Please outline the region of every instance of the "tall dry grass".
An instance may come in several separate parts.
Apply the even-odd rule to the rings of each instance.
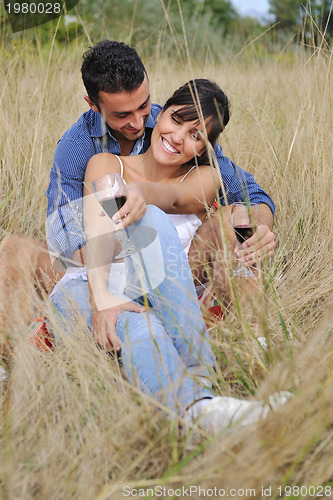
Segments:
[[[181,66],[160,55],[147,63],[154,101],[163,102],[177,86],[192,76],[211,77],[227,91],[232,103],[232,118],[221,140],[226,154],[253,174],[261,185],[274,197],[276,208],[275,231],[278,243],[275,255],[265,270],[267,310],[266,333],[274,342],[266,357],[251,340],[247,323],[231,315],[215,329],[211,339],[216,349],[215,389],[218,394],[260,398],[282,388],[295,392],[294,399],[259,425],[235,431],[212,440],[204,438],[199,447],[179,437],[174,424],[165,420],[152,400],[133,389],[124,380],[118,363],[96,347],[79,320],[75,338],[65,339],[65,347],[48,354],[36,351],[24,342],[28,327],[20,319],[20,310],[14,306],[7,313],[14,326],[10,333],[15,347],[9,392],[3,383],[0,443],[0,497],[14,499],[121,499],[128,493],[124,486],[135,488],[138,495],[159,495],[156,486],[166,487],[166,498],[173,498],[172,490],[184,486],[211,489],[242,489],[235,498],[254,496],[248,489],[255,489],[257,499],[262,497],[261,488],[272,486],[270,498],[276,498],[286,485],[315,486],[317,490],[303,490],[302,498],[321,497],[319,486],[333,487],[333,423],[332,254],[332,135],[333,125],[332,50],[288,49],[263,60],[257,59],[254,48],[216,64],[210,59],[201,65]],[[45,192],[56,141],[86,108],[79,71],[82,48],[61,50],[28,45],[0,49],[1,67],[0,163],[1,173],[1,237],[18,232],[43,238],[46,206]],[[37,312],[48,312],[48,303],[35,294],[34,300]],[[193,489],[192,499],[200,497]]]

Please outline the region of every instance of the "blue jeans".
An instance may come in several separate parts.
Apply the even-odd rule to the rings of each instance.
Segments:
[[[205,397],[211,397],[209,378],[214,362],[207,331],[198,302],[190,269],[175,227],[164,212],[154,206],[148,206],[146,214],[142,219],[128,228],[129,238],[132,231],[143,231],[145,227],[153,228],[156,232],[161,255],[154,260],[157,254],[149,255],[149,246],[145,252],[143,262],[146,278],[143,292],[138,294],[138,290],[141,286],[134,257],[125,258],[128,287],[124,293],[133,300],[140,301],[140,295],[146,294],[151,307],[145,314],[126,311],[119,314],[116,326],[117,333],[122,347],[123,366],[128,380],[169,408],[173,412],[183,412],[192,402]],[[81,277],[68,282],[53,295],[53,303],[65,318],[70,330],[70,321],[73,316],[73,303],[91,328],[92,318],[87,281]],[[160,275],[163,266],[163,280],[155,279],[156,273]],[[152,289],[151,284],[154,280],[158,284]]]

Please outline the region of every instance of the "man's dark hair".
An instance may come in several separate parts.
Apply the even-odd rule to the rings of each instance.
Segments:
[[[99,92],[116,93],[123,91],[130,92],[137,89],[142,83],[147,74],[144,66],[138,54],[134,48],[130,47],[124,43],[111,40],[104,40],[92,46],[83,54],[83,60],[81,68],[82,79],[89,97],[94,104],[98,106],[99,100]]]

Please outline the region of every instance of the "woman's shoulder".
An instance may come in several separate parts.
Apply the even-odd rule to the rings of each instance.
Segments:
[[[219,175],[217,170],[214,166],[208,165],[194,165],[188,168],[188,169],[182,177],[180,181],[181,182],[185,181],[185,179],[189,181],[193,179],[197,179],[198,175],[202,180],[206,178],[211,180],[212,179],[217,182],[219,178]]]
[[[96,177],[114,173],[120,173],[122,176],[123,170],[123,165],[122,158],[116,155],[111,153],[103,152],[92,156],[88,163],[86,171],[86,177]]]

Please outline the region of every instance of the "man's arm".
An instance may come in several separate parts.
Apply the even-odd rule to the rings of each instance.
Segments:
[[[50,174],[50,182],[47,191],[48,206],[47,211],[47,238],[50,251],[60,256],[65,260],[71,261],[74,252],[85,244],[85,238],[83,228],[82,197],[83,197],[83,183],[85,171],[88,161],[94,153],[92,144],[87,143],[86,148],[69,138],[62,138],[58,143],[55,151],[53,164]]]
[[[275,210],[275,206],[272,199],[255,180],[254,176],[241,168],[227,157],[223,155],[221,146],[217,144],[214,149],[214,150],[219,167],[224,187],[220,192],[220,201],[222,205],[229,204],[247,199],[254,203],[261,204],[266,204],[270,209],[274,218]]]

